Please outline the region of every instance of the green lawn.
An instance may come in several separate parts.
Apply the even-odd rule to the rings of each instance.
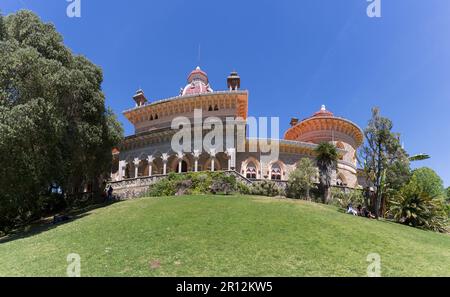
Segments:
[[[226,196],[191,196],[178,198],[147,198],[123,202],[94,210],[75,220],[38,233],[29,234],[10,241],[0,240],[0,276],[65,276],[67,264],[66,258],[69,253],[78,253],[81,257],[81,276],[365,276],[368,263],[365,259],[369,253],[380,253],[383,276],[450,276],[450,236],[419,230],[388,222],[379,222],[340,213],[336,208],[307,202],[257,197]]]

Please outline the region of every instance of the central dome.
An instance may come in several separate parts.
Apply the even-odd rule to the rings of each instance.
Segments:
[[[181,94],[182,96],[199,94],[213,92],[209,84],[209,82],[207,74],[198,67],[190,73],[187,80],[188,84],[181,90]]]

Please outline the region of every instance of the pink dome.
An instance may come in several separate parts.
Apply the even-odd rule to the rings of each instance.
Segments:
[[[182,96],[187,95],[192,95],[206,93],[213,92],[209,84],[209,82],[207,74],[198,67],[190,73],[188,77],[188,84],[182,89],[181,94]]]

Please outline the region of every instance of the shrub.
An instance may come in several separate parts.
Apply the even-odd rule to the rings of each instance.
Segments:
[[[176,191],[174,183],[170,178],[171,177],[166,177],[155,183],[151,185],[147,194],[149,196],[156,197],[167,196],[171,196],[175,195]]]
[[[298,162],[297,167],[289,176],[287,185],[286,192],[287,197],[296,199],[305,198],[309,201],[311,199],[310,194],[311,190],[314,186],[314,182],[317,177],[317,170],[312,160],[308,158],[303,158]]]
[[[165,178],[151,185],[146,195],[156,197],[194,194],[223,194],[228,195],[234,192],[246,195],[250,194],[255,195],[274,197],[277,196],[284,196],[285,192],[284,189],[272,181],[262,181],[254,183],[249,186],[239,181],[237,181],[235,177],[222,172],[200,172],[196,173],[179,174],[171,173]]]
[[[236,189],[238,193],[245,195],[250,195],[252,192],[252,188],[246,184],[242,182],[237,181],[237,185]]]
[[[229,176],[222,172],[200,172],[196,173],[193,172],[184,174],[171,173],[165,178],[150,186],[149,190],[147,193],[148,196],[158,197],[163,196],[185,195],[192,194],[207,194],[214,193],[212,194],[223,193],[227,195],[237,190],[237,183],[234,176]]]
[[[269,181],[260,181],[253,184],[251,189],[251,193],[254,195],[264,196],[273,197],[283,195],[283,191],[275,182]]]
[[[423,191],[422,183],[418,181],[418,177],[413,175],[410,182],[400,190],[391,202],[391,206],[389,212],[397,222],[414,227],[424,229],[441,232],[447,232],[448,214],[442,199],[433,199],[434,197],[429,193]]]
[[[355,190],[345,189],[345,190],[338,188],[332,188],[331,193],[331,197],[330,204],[334,205],[338,207],[346,209],[347,207],[350,203],[354,205],[355,206],[364,204],[364,199],[363,192],[359,190]]]
[[[211,192],[214,194],[219,193],[223,193],[226,195],[236,191],[236,187],[237,187],[236,183],[236,179],[234,176],[230,176],[225,174],[221,174],[214,179],[210,188]]]
[[[40,207],[40,212],[38,212],[44,214],[42,215],[47,215],[62,211],[62,210],[66,209],[67,205],[66,201],[64,200],[64,196],[61,194],[55,193],[51,193],[48,195],[44,196],[40,196],[38,199],[38,204]]]

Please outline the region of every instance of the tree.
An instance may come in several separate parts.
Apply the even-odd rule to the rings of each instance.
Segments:
[[[4,23],[3,16],[1,12],[1,9],[0,12],[0,41],[4,40],[6,37],[6,31]]]
[[[389,208],[389,204],[390,200],[394,198],[404,185],[408,183],[412,175],[410,167],[410,163],[408,157],[404,154],[399,154],[398,159],[393,162],[386,171],[385,179],[382,188],[383,186],[384,191],[383,192],[385,204],[387,209]]]
[[[449,186],[446,190],[446,199],[449,203],[450,201],[450,188]]]
[[[4,41],[0,42],[0,165],[0,219],[0,230],[4,226],[40,217],[42,208],[39,197],[46,197],[55,189],[62,190],[69,204],[80,192],[84,183],[92,183],[94,189],[99,187],[99,180],[110,168],[112,147],[119,143],[123,132],[113,113],[105,107],[105,100],[101,88],[103,78],[102,71],[84,57],[75,55],[63,44],[62,37],[56,31],[53,25],[44,23],[34,14],[28,11],[20,11],[4,18]]]
[[[319,169],[319,186],[321,191],[323,195],[323,203],[328,203],[330,196],[330,186],[331,188],[333,170],[337,170],[337,164],[338,156],[336,147],[330,143],[324,142],[319,144],[315,150],[317,162],[317,165]]]
[[[416,169],[412,172],[412,176],[416,178],[417,186],[421,192],[427,193],[431,198],[445,198],[445,192],[442,179],[439,176],[435,171],[431,169],[426,167],[421,167],[423,168]]]
[[[361,160],[364,162],[363,167],[369,182],[375,186],[375,204],[373,207],[377,219],[381,216],[381,204],[383,196],[386,197],[391,194],[390,189],[399,188],[409,177],[409,160],[406,152],[402,147],[399,140],[400,135],[392,132],[393,125],[391,120],[381,116],[378,108],[372,108],[372,117],[369,122],[367,127],[364,131],[366,141],[361,150]]]
[[[297,164],[296,168],[289,176],[287,187],[287,193],[288,197],[295,198],[299,198],[306,197],[307,200],[310,200],[310,191],[313,186],[317,176],[317,169],[314,164],[312,160],[308,158],[302,158]]]

